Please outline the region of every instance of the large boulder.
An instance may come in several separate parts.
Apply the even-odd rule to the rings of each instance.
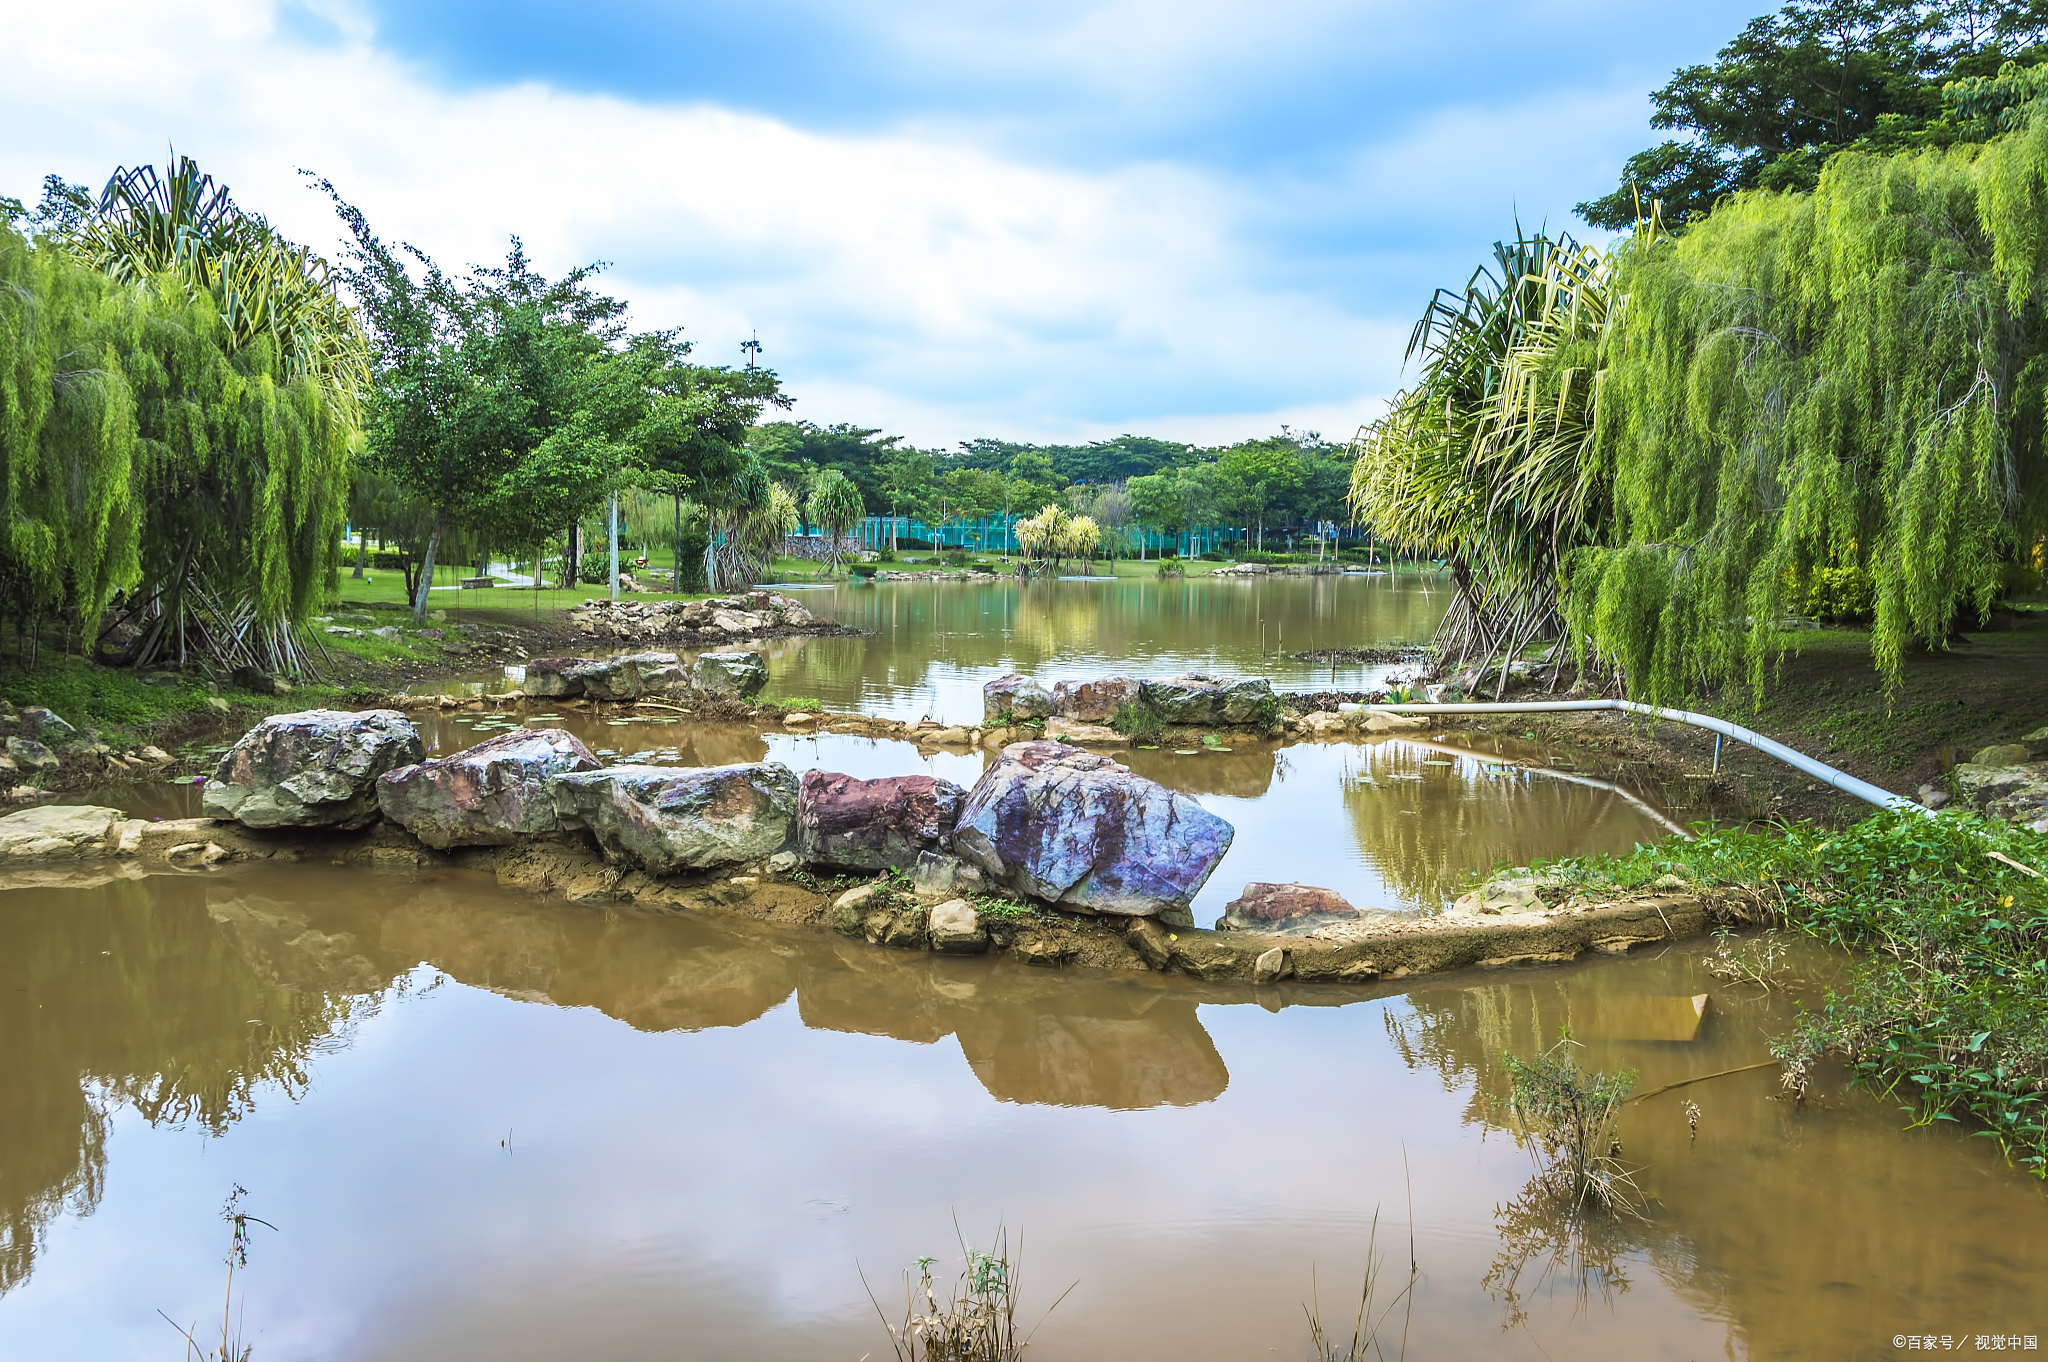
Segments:
[[[389,771],[377,778],[377,801],[384,815],[428,845],[442,849],[466,845],[508,845],[524,837],[556,834],[564,830],[549,786],[558,775],[599,769],[600,763],[580,741],[562,729],[510,731],[453,755]]]
[[[1229,847],[1235,830],[1189,797],[1138,776],[1109,757],[1043,739],[1007,746],[967,798],[954,833],[958,853],[1016,892],[1082,912],[1133,916],[1182,915]]]
[[[1053,693],[1029,678],[1014,673],[991,680],[984,685],[984,719],[990,723],[1006,723],[1036,718],[1043,719],[1057,712],[1057,703]]]
[[[1135,702],[1139,696],[1140,682],[1128,677],[1110,677],[1084,682],[1058,682],[1053,689],[1055,705],[1054,713],[1084,724],[1105,724],[1125,704]]]
[[[1168,723],[1188,725],[1248,725],[1256,722],[1275,699],[1270,683],[1262,679],[1227,682],[1201,674],[1186,674],[1164,680],[1149,680],[1140,684],[1140,697]]]
[[[1256,931],[1300,922],[1359,916],[1358,910],[1333,890],[1296,883],[1252,882],[1247,884],[1240,897],[1226,905],[1225,916],[1217,922],[1217,930],[1243,930]]]
[[[573,675],[581,682],[584,696],[601,701],[629,700],[687,685],[687,679],[677,653],[650,651],[596,660],[576,669]]]
[[[596,663],[594,658],[531,658],[525,665],[525,677],[521,688],[527,695],[544,698],[565,698],[583,695],[584,689],[583,670]]]
[[[841,774],[812,770],[802,777],[798,815],[800,855],[809,863],[868,870],[914,867],[921,852],[951,852],[954,825],[967,792],[960,786],[931,776],[915,775],[863,780]]]
[[[323,709],[267,717],[250,730],[223,756],[201,796],[204,813],[255,828],[323,826],[350,829],[365,827],[380,816],[375,781],[387,771],[422,761],[426,750],[414,725],[401,711],[386,709],[350,712]]]
[[[692,680],[696,688],[710,695],[728,698],[748,698],[757,694],[765,687],[768,677],[766,663],[760,654],[747,651],[724,651],[701,653],[693,667]]]
[[[625,766],[562,775],[553,782],[554,807],[565,826],[584,826],[594,834],[609,859],[635,865],[657,875],[767,859],[793,840],[798,804],[797,778],[780,763],[748,763],[708,768]]]
[[[74,727],[46,707],[31,705],[23,708],[19,715],[19,733],[23,737],[49,743],[65,743],[75,740],[79,735]]]
[[[6,755],[17,769],[26,772],[44,772],[58,770],[62,761],[45,744],[29,738],[8,737],[5,744]]]

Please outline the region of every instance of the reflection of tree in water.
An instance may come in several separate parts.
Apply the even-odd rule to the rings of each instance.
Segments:
[[[1571,1290],[1580,1313],[1596,1292],[1607,1305],[1630,1288],[1625,1259],[1647,1248],[1649,1222],[1611,1211],[1577,1198],[1561,1197],[1540,1172],[1515,1198],[1495,1210],[1500,1247],[1481,1285],[1504,1306],[1503,1330],[1521,1326],[1528,1318],[1526,1303],[1535,1292],[1560,1282]]]
[[[0,1096],[0,1292],[30,1276],[46,1226],[67,1208],[82,1215],[97,1205],[105,1180],[107,1117],[118,1106],[129,1105],[153,1125],[195,1124],[216,1135],[253,1108],[266,1084],[290,1097],[304,1090],[310,1053],[344,1026],[363,1002],[266,982],[207,915],[202,883],[155,879],[76,890],[18,892],[0,897]]]
[[[1522,768],[1453,757],[1405,742],[1389,741],[1364,746],[1345,778],[1343,795],[1361,846],[1406,905],[1427,909],[1445,908],[1475,874],[1499,864],[1528,865],[1532,860],[1597,850],[1591,836],[1602,824],[1624,819],[1633,829],[1642,815],[1612,791],[1544,777]]]

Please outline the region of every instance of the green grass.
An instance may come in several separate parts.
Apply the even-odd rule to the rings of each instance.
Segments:
[[[111,745],[120,746],[161,739],[163,731],[195,716],[216,717],[219,712],[209,703],[216,695],[200,678],[181,677],[168,684],[146,684],[142,677],[127,669],[103,667],[77,659],[60,659],[45,662],[28,674],[11,668],[0,673],[0,698],[16,706],[43,705],[79,730],[91,730]],[[284,696],[263,696],[223,685],[217,696],[236,711],[279,712],[347,702],[347,690],[338,686],[303,686]]]
[[[1558,878],[1588,887],[1641,888],[1672,872],[1748,905],[1753,913],[1860,956],[1846,987],[1830,990],[1793,1031],[1772,1044],[1795,1091],[1819,1056],[1835,1054],[1850,1064],[1857,1082],[1899,1102],[1917,1125],[1970,1121],[2024,1167],[2048,1177],[2048,880],[2035,873],[2048,866],[2048,837],[1962,812],[1930,817],[1908,811],[1884,811],[1840,832],[1801,822],[1770,832],[1720,831],[1639,848],[1628,857],[1567,860],[1548,867]]]

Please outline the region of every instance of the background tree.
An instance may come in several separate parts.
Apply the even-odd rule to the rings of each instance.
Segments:
[[[835,571],[843,565],[846,540],[865,515],[860,493],[852,481],[836,469],[827,468],[816,474],[812,480],[806,499],[808,519],[826,536],[828,568]]]
[[[1217,461],[1227,507],[1256,525],[1257,547],[1262,550],[1265,525],[1269,511],[1277,504],[1285,504],[1302,486],[1304,474],[1299,449],[1294,441],[1284,436],[1243,442],[1226,449]]]

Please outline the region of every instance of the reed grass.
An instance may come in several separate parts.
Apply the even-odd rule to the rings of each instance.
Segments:
[[[941,1305],[933,1275],[934,1257],[918,1258],[915,1277],[905,1271],[906,1302],[900,1322],[892,1323],[869,1287],[868,1292],[899,1362],[1019,1362],[1037,1329],[1075,1287],[1069,1286],[1029,1331],[1020,1332],[1017,1318],[1021,1288],[1021,1240],[1013,1257],[1005,1227],[998,1226],[989,1251],[981,1251],[968,1245],[956,1221],[955,1230],[964,1263],[945,1303]]]

